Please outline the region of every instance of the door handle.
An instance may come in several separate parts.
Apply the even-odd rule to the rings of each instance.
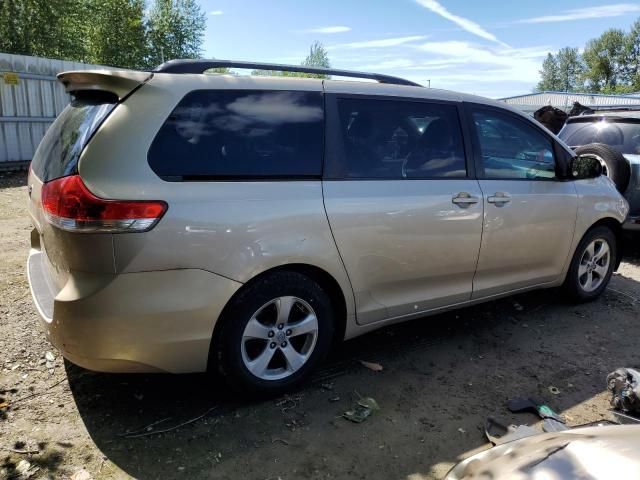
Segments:
[[[468,206],[479,203],[479,198],[471,195],[466,192],[460,192],[452,198],[452,202],[462,208],[470,207]]]
[[[495,204],[499,207],[511,201],[511,197],[506,193],[502,192],[496,192],[494,196],[490,196],[487,198],[487,202],[490,203]]]

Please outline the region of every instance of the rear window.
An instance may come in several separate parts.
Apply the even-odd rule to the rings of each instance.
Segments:
[[[558,136],[569,146],[579,146],[591,143],[602,143],[612,147],[624,154],[640,154],[640,120],[633,121],[628,119],[621,120],[617,119],[605,120],[582,119],[567,123]]]
[[[362,98],[338,98],[338,105],[343,151],[342,171],[335,172],[336,178],[375,179],[379,178],[394,179],[463,178],[467,175],[462,135],[456,105],[425,102],[382,100]]]
[[[102,122],[113,109],[117,102],[117,98],[112,94],[105,92],[89,92],[78,94],[66,108],[60,114],[48,130],[38,147],[34,155],[31,167],[36,176],[44,182],[76,173],[79,158],[82,150]]]
[[[320,177],[322,171],[323,133],[323,101],[321,92],[275,91],[200,90],[187,94],[173,111],[160,129],[149,150],[149,164],[155,173],[166,180],[292,178]]]

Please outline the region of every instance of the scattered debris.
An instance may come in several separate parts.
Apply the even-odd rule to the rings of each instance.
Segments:
[[[635,413],[640,414],[640,372],[634,369],[628,368],[619,368],[607,376],[607,389],[612,392],[612,397],[610,403],[615,409],[627,413]]]
[[[19,454],[36,454],[40,453],[40,450],[37,449],[33,450],[17,449],[11,448],[13,449],[9,449],[9,451]]]
[[[369,397],[358,399],[358,401],[351,410],[344,412],[342,416],[348,420],[357,423],[361,423],[367,419],[373,412],[379,410],[380,408],[375,399]]]
[[[325,391],[332,391],[334,387],[334,386],[333,382],[328,382],[326,383],[322,383],[320,386],[321,389]]]
[[[215,406],[206,411],[202,414],[172,427],[167,428],[159,430],[154,430],[146,431],[142,433],[137,433],[131,432],[120,435],[125,438],[138,438],[152,435],[156,434],[165,433],[172,431],[187,425],[195,422],[203,418],[218,407]],[[164,419],[149,426],[152,426],[169,419]],[[145,427],[147,430],[150,427]]]
[[[276,406],[281,408],[281,413],[285,413],[290,410],[296,408],[302,397],[301,395],[285,395],[282,399],[276,402]]]
[[[92,480],[92,476],[90,474],[86,469],[82,468],[81,469],[77,471],[72,475],[71,474],[70,480]]]
[[[334,403],[340,401],[340,396],[334,396],[336,397],[331,397],[327,400],[329,400],[329,402]]]
[[[146,426],[136,430],[120,434],[117,436],[125,437],[139,433],[144,432],[149,432],[153,431],[153,427],[159,424],[169,420],[172,418],[168,417],[154,422]]]
[[[46,361],[53,362],[55,359],[55,357],[53,353],[49,351],[47,351],[45,355],[45,357]]]
[[[458,428],[458,431],[463,434],[466,434],[466,430],[462,428]]]
[[[518,302],[514,301],[513,304],[514,309],[518,311],[523,311],[524,309],[524,307],[520,304]]]
[[[508,401],[507,406],[510,411],[514,413],[525,411],[531,411],[535,413],[543,419],[550,418],[555,420],[561,423],[565,423],[564,419],[548,406],[539,401],[524,397],[516,397]]]
[[[41,469],[37,466],[33,466],[29,461],[22,459],[24,460],[20,460],[15,468],[15,471],[18,477],[23,480],[30,478],[37,473]]]
[[[560,394],[560,390],[557,387],[553,386],[549,386],[548,388],[549,392],[555,395],[556,395]]]
[[[222,459],[222,454],[223,453],[219,452],[218,453],[214,455],[214,460],[217,462],[215,463],[220,463]]]
[[[15,404],[25,400],[30,399],[34,397],[43,395],[48,394],[50,390],[68,380],[69,379],[65,376],[64,378],[57,382],[47,387],[45,390],[38,392],[30,394],[12,401],[12,404],[15,405]]]
[[[383,370],[383,366],[378,363],[370,362],[361,360],[360,363],[365,367],[373,371],[378,372],[382,371]]]
[[[545,432],[558,432],[570,429],[567,425],[553,418],[544,418],[542,427]]]
[[[611,412],[615,418],[617,423],[622,425],[635,424],[640,424],[640,418],[637,418],[631,415],[625,414],[616,410],[612,409]]]
[[[485,435],[490,442],[495,445],[499,445],[540,433],[539,431],[532,427],[527,425],[522,425],[518,426],[514,425],[507,425],[499,421],[492,417],[488,417],[485,422]]]
[[[633,303],[635,303],[639,302],[638,298],[635,297],[627,293],[614,289],[609,286],[608,285],[607,290],[610,291],[617,293],[617,294],[625,296],[633,301]]]

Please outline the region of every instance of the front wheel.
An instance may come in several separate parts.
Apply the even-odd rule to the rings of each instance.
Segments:
[[[565,289],[572,299],[581,302],[591,301],[600,296],[607,286],[611,278],[617,257],[616,239],[611,229],[602,226],[591,229],[583,238],[576,249],[564,286]]]
[[[261,278],[240,292],[226,309],[221,319],[223,323],[215,348],[219,368],[231,386],[244,393],[271,395],[278,394],[298,384],[306,377],[328,352],[333,336],[333,314],[329,297],[315,281],[297,272],[279,271]]]

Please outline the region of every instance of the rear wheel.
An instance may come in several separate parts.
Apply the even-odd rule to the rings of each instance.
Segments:
[[[616,261],[616,239],[614,233],[607,227],[602,226],[591,229],[587,232],[576,249],[564,286],[571,298],[580,302],[595,300],[606,288],[610,280]]]
[[[231,386],[240,391],[247,393],[272,395],[277,394],[303,381],[328,352],[333,334],[333,314],[329,297],[315,281],[297,272],[279,271],[259,279],[238,294],[227,308],[221,319],[222,327],[215,346],[216,360],[221,371]]]
[[[614,183],[617,189],[623,194],[626,190],[630,180],[631,172],[631,168],[629,163],[620,152],[604,144],[595,143],[582,146],[575,149],[576,154],[583,156],[588,156],[596,159],[603,165],[603,174],[609,177]]]

